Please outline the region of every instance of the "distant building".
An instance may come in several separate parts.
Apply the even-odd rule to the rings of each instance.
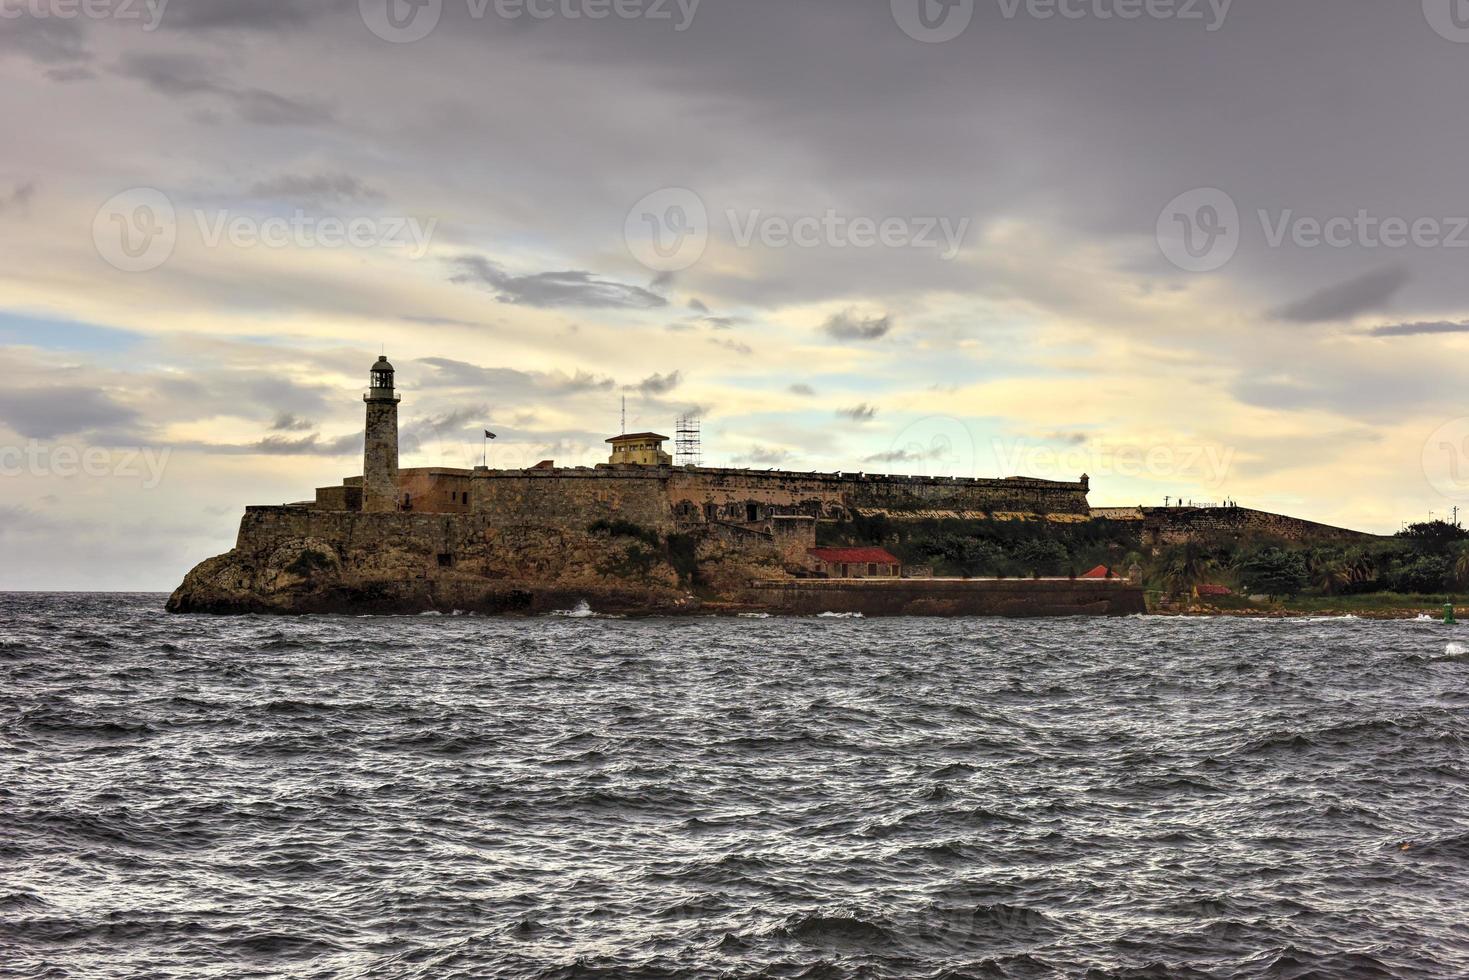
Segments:
[[[1114,577],[1113,571],[1107,565],[1099,565],[1078,577],[1084,579],[1108,579]]]
[[[874,547],[856,548],[810,548],[807,552],[809,569],[818,575],[833,578],[863,578],[900,577],[902,568],[900,560],[882,548]]]
[[[626,464],[650,466],[664,466],[671,465],[673,460],[671,455],[663,451],[662,445],[670,437],[650,432],[625,434],[605,440],[613,446],[609,463],[614,464]]]

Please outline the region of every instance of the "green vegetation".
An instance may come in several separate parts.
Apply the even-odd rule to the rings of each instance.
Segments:
[[[1240,556],[1234,565],[1235,576],[1242,589],[1251,594],[1263,594],[1273,600],[1279,597],[1294,597],[1304,590],[1308,582],[1307,559],[1300,553],[1287,551],[1278,547],[1267,547],[1250,554]],[[1336,565],[1317,562],[1331,585],[1335,581]]]
[[[653,570],[664,558],[658,551],[649,549],[640,544],[634,544],[618,557],[609,559],[598,566],[599,572],[604,575],[625,579],[645,579],[650,577]]]
[[[686,534],[673,534],[668,537],[666,544],[667,559],[678,574],[681,582],[687,586],[692,586],[697,578],[699,565],[696,553],[699,540],[697,536]]]
[[[656,531],[631,522],[620,520],[607,520],[603,519],[595,522],[588,527],[588,531],[594,534],[605,533],[613,537],[630,537],[641,541],[655,548],[661,547],[661,539]]]
[[[698,580],[699,564],[697,557],[698,537],[684,534],[670,534],[665,541],[655,530],[622,520],[599,520],[589,526],[588,531],[594,534],[605,534],[615,538],[629,538],[637,541],[618,559],[606,562],[598,568],[603,574],[624,578],[648,578],[659,563],[667,562],[677,573],[681,583],[691,588]]]
[[[1184,606],[1199,603],[1222,610],[1269,609],[1308,612],[1392,612],[1440,608],[1456,590],[1469,592],[1469,530],[1441,521],[1411,525],[1394,537],[1302,545],[1261,535],[1241,540],[1226,535],[1154,549],[1143,547],[1138,523],[1101,520],[1073,523],[1040,521],[940,520],[893,521],[886,518],[858,516],[844,522],[817,524],[818,544],[834,546],[880,545],[910,565],[930,565],[938,576],[982,577],[1080,574],[1102,563],[1123,575],[1135,563],[1142,567],[1145,585],[1154,596]],[[1200,586],[1227,586],[1235,596],[1200,595]]]
[[[1185,562],[1184,552],[1193,552],[1192,563],[1204,562],[1206,582],[1226,586],[1241,594],[1234,597],[1209,597],[1208,605],[1223,610],[1261,607],[1247,598],[1263,596],[1272,608],[1304,612],[1387,612],[1439,607],[1457,590],[1469,589],[1469,531],[1445,521],[1412,525],[1390,539],[1299,545],[1264,539],[1238,541],[1229,539],[1171,546],[1144,562],[1145,582],[1161,596],[1179,597],[1185,590],[1179,577],[1170,571]]]
[[[893,521],[883,517],[857,517],[838,523],[818,523],[817,532],[818,545],[851,546],[879,545],[886,548],[908,565],[932,566],[938,576],[967,577],[1011,577],[1079,575],[1102,563],[1123,572],[1135,558],[1139,546],[1136,524],[1104,520],[1062,523],[1039,520],[1019,521],[938,519]]]

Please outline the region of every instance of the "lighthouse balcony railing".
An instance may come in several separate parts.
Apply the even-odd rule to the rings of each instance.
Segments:
[[[402,393],[401,389],[392,389],[370,388],[363,391],[363,400],[390,400],[396,402],[401,402],[402,398]]]

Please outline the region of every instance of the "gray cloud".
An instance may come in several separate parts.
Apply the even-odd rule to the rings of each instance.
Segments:
[[[889,463],[908,462],[923,462],[942,458],[948,451],[947,447],[941,448],[936,448],[923,452],[913,452],[906,450],[896,450],[883,452],[864,457],[863,462]]]
[[[1321,289],[1300,300],[1280,308],[1273,314],[1276,318],[1295,322],[1310,323],[1345,320],[1381,307],[1386,303],[1408,282],[1409,273],[1403,268],[1391,268],[1371,272],[1339,284]]]
[[[891,315],[862,317],[852,309],[847,309],[828,318],[821,328],[828,336],[843,340],[875,340],[887,335],[893,327],[893,319]]]
[[[732,458],[733,462],[772,466],[784,463],[791,459],[791,455],[788,451],[783,449],[756,445],[751,447],[745,452]]]
[[[362,433],[348,434],[331,441],[324,441],[316,432],[302,437],[292,437],[280,435],[268,436],[248,446],[225,445],[202,447],[212,452],[230,454],[254,454],[280,456],[344,456],[361,452],[363,440]]]
[[[131,53],[124,56],[117,70],[121,76],[139,81],[161,94],[177,97],[204,95],[218,96],[232,106],[237,116],[247,122],[270,126],[314,125],[329,122],[334,117],[329,109],[318,103],[293,99],[259,88],[237,86],[218,80],[209,63],[201,58],[186,54],[157,52],[153,53]]]
[[[636,385],[630,387],[646,395],[662,395],[670,392],[679,386],[683,379],[680,371],[676,370],[665,374],[654,374],[644,379]]]
[[[1457,322],[1445,321],[1403,323],[1373,327],[1367,332],[1372,336],[1385,337],[1469,333],[1469,320]]]
[[[355,202],[377,200],[383,197],[382,193],[369,186],[358,177],[343,173],[285,174],[253,183],[248,191],[251,196],[265,198],[276,198],[305,203],[334,202]]]
[[[167,9],[163,23],[169,29],[196,30],[237,30],[278,32],[302,28],[315,18],[325,13],[344,14],[352,7],[344,0],[320,0],[314,3],[309,0],[202,0],[174,0]]]
[[[84,66],[77,65],[49,69],[45,72],[47,78],[54,82],[65,83],[94,80],[98,77],[96,72]]]
[[[754,354],[754,349],[749,345],[739,341],[729,339],[712,337],[708,338],[710,343],[728,350],[734,353],[744,356]]]
[[[877,414],[877,408],[867,403],[860,403],[851,407],[838,410],[836,414],[840,417],[847,418],[859,422],[865,422],[874,419]]]
[[[569,307],[647,309],[667,306],[667,299],[641,287],[599,279],[589,272],[572,270],[517,276],[509,274],[498,264],[479,256],[461,256],[451,260],[460,270],[449,279],[453,283],[485,286],[492,290],[500,302],[544,308]]]
[[[48,387],[24,388],[0,387],[0,419],[24,438],[48,439],[60,436],[99,431],[108,432],[131,426],[139,420],[138,411],[119,403],[102,391],[89,387],[60,384]]]
[[[291,431],[309,431],[315,427],[313,422],[289,412],[284,412],[277,415],[271,425],[271,429],[278,432]]]
[[[471,321],[455,318],[436,316],[401,314],[398,319],[405,322],[429,326],[450,326],[480,328],[487,328],[491,325],[477,321]]]
[[[428,383],[456,387],[482,388],[508,398],[522,398],[534,393],[563,395],[597,391],[609,391],[615,388],[615,382],[610,378],[597,376],[579,369],[571,376],[561,372],[534,373],[505,368],[489,368],[447,358],[429,357],[415,362],[429,366],[435,373]]]
[[[35,183],[28,181],[16,185],[9,194],[0,193],[0,213],[12,210],[24,209],[30,202],[34,196],[35,190]]]
[[[802,383],[797,383],[789,386],[787,390],[792,394],[809,397],[816,394],[815,390],[809,385]]]
[[[18,18],[4,20],[0,35],[0,55],[14,54],[44,65],[54,65],[88,61],[91,56],[86,44],[80,19],[42,18],[23,16]]]

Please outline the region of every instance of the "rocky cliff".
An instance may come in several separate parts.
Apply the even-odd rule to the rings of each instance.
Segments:
[[[1120,615],[1142,610],[1141,592],[1117,583],[886,580],[869,582],[827,581],[803,585],[788,573],[791,561],[778,534],[764,539],[747,531],[714,525],[682,532],[605,519],[583,526],[489,523],[472,514],[359,513],[289,506],[248,508],[234,550],[204,562],[191,571],[167,603],[171,613],[408,614],[434,611],[533,614],[570,609],[584,601],[600,613],[672,614],[761,610],[795,614],[842,610],[877,615]]]
[[[713,580],[781,574],[774,560],[731,562],[727,556],[696,541],[625,525],[572,529],[540,526],[488,527],[466,515],[361,514],[286,508],[251,508],[244,519],[235,549],[195,567],[168,601],[169,611],[221,613],[407,613],[429,611],[518,612],[533,613],[568,608],[583,600],[606,612],[686,612],[700,605],[690,591],[696,567]]]

